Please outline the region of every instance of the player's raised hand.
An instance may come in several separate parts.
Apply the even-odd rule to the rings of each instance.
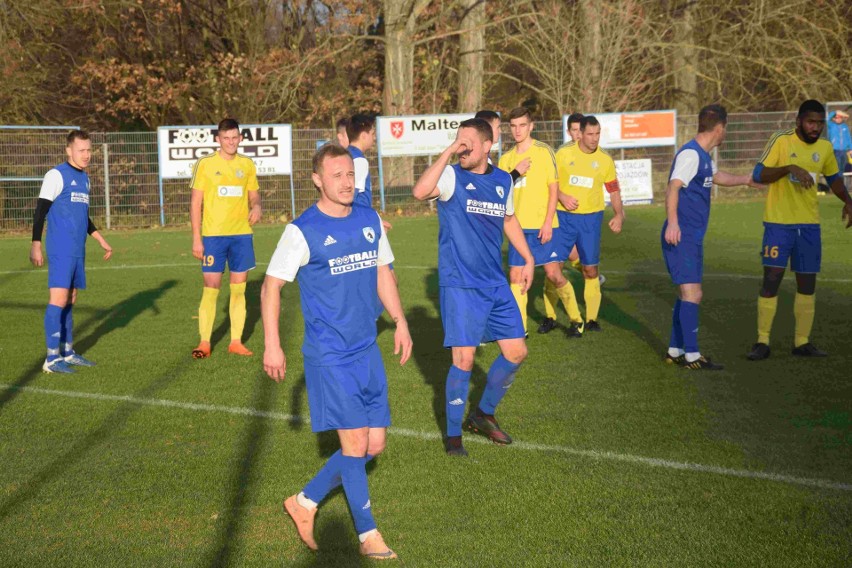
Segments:
[[[551,241],[552,237],[552,227],[550,224],[546,224],[542,226],[537,236],[541,244],[545,244]]]
[[[409,359],[411,355],[413,347],[413,342],[406,320],[402,319],[397,323],[396,330],[394,334],[394,343],[395,347],[394,354],[396,355],[401,353],[400,361],[400,365],[404,365]]]
[[[514,169],[522,176],[526,174],[529,169],[531,165],[531,161],[530,156],[522,160],[516,165]]]
[[[264,370],[277,384],[285,379],[286,367],[286,359],[282,347],[265,348],[263,359]]]
[[[844,228],[849,228],[852,224],[852,203],[848,202],[844,206],[842,212],[842,221],[846,221],[846,227]]]
[[[790,175],[799,183],[806,189],[808,189],[814,185],[814,180],[810,173],[802,168],[798,166],[794,165],[789,166]]]
[[[666,229],[665,234],[665,239],[668,244],[674,245],[678,245],[681,239],[681,231],[678,223],[669,223]]]
[[[249,221],[250,225],[253,225],[260,221],[262,214],[261,205],[256,205],[251,208],[249,215]]]
[[[43,259],[43,255],[40,241],[33,241],[31,247],[29,258],[31,263],[36,267],[41,267],[44,263]]]
[[[204,254],[204,250],[203,241],[193,239],[192,253],[195,258],[202,261]]]
[[[615,215],[609,222],[609,227],[613,233],[618,234],[621,232],[624,219],[624,215]]]

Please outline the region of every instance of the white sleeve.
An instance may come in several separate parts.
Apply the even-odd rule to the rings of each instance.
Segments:
[[[699,158],[697,152],[691,149],[687,149],[678,154],[669,181],[678,180],[682,182],[685,186],[698,174]]]
[[[269,263],[266,274],[291,283],[295,278],[299,268],[307,264],[310,259],[310,250],[302,232],[295,224],[289,223],[286,227]]]
[[[360,193],[365,191],[367,178],[369,175],[369,165],[367,159],[362,157],[359,157],[353,160],[354,165],[355,179],[355,189]]]
[[[511,216],[515,214],[514,207],[514,201],[513,197],[514,193],[514,181],[509,189],[506,205],[506,215]]]
[[[440,178],[439,178],[437,186],[440,192],[438,199],[442,201],[448,201],[453,195],[455,190],[456,182],[455,170],[449,164],[442,173]]]
[[[381,217],[380,219],[381,232],[378,249],[378,260],[377,262],[378,266],[384,266],[390,264],[395,260],[384,225],[381,222]]]
[[[52,202],[57,198],[62,191],[63,187],[63,181],[62,174],[55,168],[48,171],[44,177],[39,196],[39,198],[48,200]]]
[[[711,160],[712,171],[713,175],[715,175],[719,172],[718,171],[717,165],[715,161]]]

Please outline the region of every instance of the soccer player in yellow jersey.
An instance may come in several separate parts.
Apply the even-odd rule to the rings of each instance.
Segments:
[[[501,157],[498,167],[510,173],[525,160],[529,158],[529,169],[514,181],[514,208],[537,266],[544,266],[546,278],[553,282],[560,294],[573,294],[573,289],[562,274],[561,265],[567,258],[567,252],[560,254],[553,239],[554,231],[559,225],[555,214],[558,187],[554,153],[550,146],[531,137],[534,126],[530,111],[524,107],[518,107],[509,112],[509,122],[515,146]],[[526,261],[510,242],[508,254],[510,287],[521,312],[526,333],[527,295],[523,293],[522,271]]]
[[[747,356],[750,360],[761,360],[770,357],[769,337],[777,306],[777,294],[789,260],[792,270],[796,273],[797,291],[794,303],[795,328],[792,355],[808,357],[824,357],[828,354],[814,346],[809,339],[814,319],[816,275],[820,271],[821,245],[817,191],[817,179],[820,174],[824,175],[833,193],[844,202],[842,213],[847,229],[852,223],[852,200],[844,185],[830,142],[820,138],[826,122],[825,108],[817,100],[806,100],[799,108],[795,128],[776,133],[770,140],[753,173],[754,182],[770,184],[764,214],[764,234],[761,253],[764,267],[763,281],[758,300],[758,339]]]
[[[225,119],[219,123],[216,139],[220,147],[216,152],[199,160],[195,167],[191,185],[191,221],[193,237],[192,250],[194,257],[201,260],[204,286],[199,311],[200,344],[192,352],[193,358],[208,358],[211,352],[210,342],[215,316],[217,299],[226,262],[230,271],[230,302],[231,340],[228,353],[246,356],[253,355],[242,343],[241,339],[246,317],[245,291],[248,271],[256,267],[251,226],[261,219],[261,203],[255,165],[251,159],[237,152],[242,138],[237,120]]]
[[[566,256],[573,246],[577,246],[585,283],[584,297],[586,305],[586,316],[585,331],[601,331],[597,318],[601,301],[601,295],[598,269],[600,254],[600,236],[605,204],[603,190],[607,190],[615,214],[609,223],[610,230],[617,234],[621,232],[624,219],[624,212],[614,162],[599,146],[601,127],[595,116],[587,115],[580,122],[580,136],[576,143],[563,146],[556,155],[559,184],[559,205],[558,209],[560,249]],[[577,330],[576,318],[580,312],[566,304],[573,330]],[[582,319],[579,324],[582,328]]]

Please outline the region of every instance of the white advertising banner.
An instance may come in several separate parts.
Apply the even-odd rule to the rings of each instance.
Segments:
[[[473,118],[474,113],[460,114],[400,116],[383,116],[377,117],[377,137],[379,154],[383,157],[435,155],[439,154],[451,144],[455,139],[459,124],[466,119]]]
[[[676,146],[676,120],[677,114],[675,110],[663,110],[629,113],[607,113],[594,115],[601,124],[601,133],[600,146],[606,149],[613,149],[664,146]],[[568,115],[563,115],[563,141],[568,142],[567,125]]]
[[[651,203],[653,199],[652,170],[652,161],[648,159],[640,159],[636,160],[615,160],[616,173],[619,183],[622,200],[624,204],[632,204]],[[604,192],[606,203],[610,203],[609,194]]]
[[[158,148],[160,173],[162,179],[186,179],[191,178],[194,165],[198,159],[215,152],[219,147],[215,139],[217,126],[163,126],[158,129]],[[273,124],[269,125],[241,125],[241,133],[243,137],[238,152],[251,158],[255,163],[258,176],[285,175],[292,175],[292,126],[285,124]]]

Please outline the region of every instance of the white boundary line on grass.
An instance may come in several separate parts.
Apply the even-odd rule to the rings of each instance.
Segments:
[[[112,270],[127,270],[157,268],[178,268],[201,267],[197,261],[193,263],[167,263],[155,264],[95,266],[87,266],[86,271]],[[705,278],[761,280],[763,276],[758,273],[750,275],[731,273],[717,273],[712,272],[703,274]],[[635,274],[658,277],[669,277],[668,272],[656,271],[634,271],[604,270],[604,274],[613,274],[624,275]],[[17,274],[48,274],[45,269],[23,269],[17,270],[0,271],[0,275]],[[403,265],[394,263],[394,268],[417,270],[437,270],[437,266],[413,265]],[[819,282],[852,283],[852,278],[827,278],[819,277]],[[257,262],[257,266],[266,266],[267,262]]]
[[[741,478],[771,481],[795,485],[842,491],[852,491],[852,484],[821,479],[800,477],[777,473],[735,469],[689,462],[683,462],[605,451],[585,450],[562,446],[518,441],[508,447],[522,450],[555,453],[684,471],[715,474]],[[118,395],[49,389],[0,383],[0,390],[13,390],[29,393],[93,400],[130,403],[139,405],[163,407],[202,412],[216,412],[296,423],[303,422],[300,417],[278,412],[265,411],[244,407],[234,407],[159,399],[142,398],[126,395]],[[441,438],[438,433],[391,427],[390,431],[393,435],[428,441],[436,441]],[[467,441],[483,444],[491,444],[483,438],[470,437]]]

